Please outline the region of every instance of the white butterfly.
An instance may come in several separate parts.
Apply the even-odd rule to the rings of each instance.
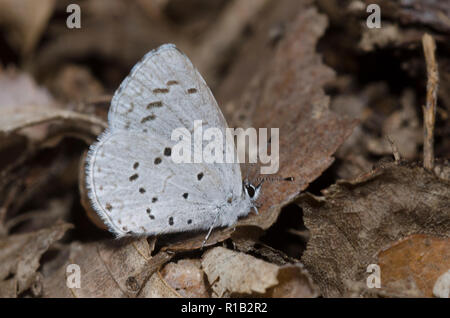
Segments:
[[[142,60],[134,66],[129,76],[123,81],[113,97],[108,116],[109,127],[90,148],[87,163],[87,184],[89,197],[95,210],[112,232],[119,237],[130,235],[156,235],[166,233],[209,229],[208,237],[213,227],[232,226],[239,217],[247,215],[255,207],[254,202],[258,196],[260,188],[242,181],[239,163],[176,163],[171,160],[172,148],[176,142],[171,140],[172,130],[183,126],[192,132],[194,120],[202,120],[205,127],[218,127],[225,137],[226,122],[209,88],[189,59],[172,44],[166,44],[146,54]]]

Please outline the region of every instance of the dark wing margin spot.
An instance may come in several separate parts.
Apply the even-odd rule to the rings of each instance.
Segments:
[[[144,194],[146,192],[145,188],[141,188],[143,187],[139,188],[139,192],[142,194]]]
[[[144,123],[151,120],[153,120],[157,117],[153,114],[150,115],[142,118],[141,123]]]
[[[162,161],[162,159],[158,157],[156,159],[155,157],[154,164],[156,165],[160,164]]]
[[[133,175],[129,177],[129,181],[134,181],[140,176],[137,174],[133,174]]]
[[[157,197],[153,197],[152,199],[152,203],[154,203],[159,199]]]
[[[169,89],[165,88],[155,88],[157,89],[153,89],[153,93],[155,94],[164,93],[168,93],[169,91]]]
[[[188,94],[192,94],[197,93],[197,89],[195,88],[189,88],[187,91]]]
[[[164,150],[164,155],[167,156],[171,156],[171,148],[170,147],[166,147]]]
[[[173,217],[169,217],[169,218],[168,222],[171,227],[174,223]]]
[[[187,193],[185,193],[182,195],[184,199],[187,199],[189,194]]]
[[[197,177],[197,178],[199,181],[203,178],[204,174],[202,172],[198,174]]]
[[[156,102],[152,102],[148,104],[146,108],[148,109],[158,107],[162,107],[163,105],[162,101],[154,101]]]
[[[165,84],[168,86],[175,85],[179,84],[179,82],[175,80],[170,80]]]
[[[135,162],[133,165],[133,169],[137,169],[139,166],[139,162]]]
[[[192,220],[190,218],[188,221],[187,219],[187,224],[191,224],[192,222]]]
[[[105,210],[111,211],[112,209],[112,205],[110,203],[106,203],[105,208],[107,209]]]

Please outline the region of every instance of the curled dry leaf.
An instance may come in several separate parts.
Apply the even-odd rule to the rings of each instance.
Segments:
[[[236,110],[232,122],[238,127],[243,123],[240,117],[251,118],[249,126],[257,128],[279,128],[279,171],[275,174],[259,176],[267,179],[263,186],[259,211],[259,215],[252,214],[238,225],[256,225],[265,230],[274,223],[282,207],[291,202],[333,162],[332,155],[351,133],[356,121],[337,115],[329,110],[329,99],[323,91],[323,86],[334,77],[333,71],[322,63],[315,49],[318,40],[323,34],[327,25],[327,19],[313,8],[304,8],[299,14],[276,49],[273,61],[267,65],[253,82],[255,85],[246,91],[239,103],[245,109],[245,114]],[[254,165],[248,167],[249,179],[257,183],[261,167]],[[268,142],[269,150],[272,142]]]
[[[169,260],[171,256],[162,252],[152,257],[150,247],[145,237],[137,240],[124,240],[96,242],[87,244],[73,243],[70,247],[70,254],[65,265],[48,277],[44,277],[44,297],[136,297],[152,274],[161,266]],[[71,273],[66,271],[68,264],[77,264],[80,269],[80,288],[69,288],[66,283]]]
[[[435,237],[428,235],[420,235],[416,234],[396,242],[391,246],[384,250],[378,253],[378,263],[380,267],[382,280],[382,288],[389,290],[391,286],[403,281],[412,280],[420,291],[422,297],[433,297],[433,289],[439,277],[450,269],[450,238],[445,238]]]
[[[450,207],[448,203],[450,196],[450,183],[437,177],[432,173],[425,171],[422,167],[409,164],[400,164],[390,163],[379,167],[373,171],[352,181],[342,181],[323,191],[324,197],[317,197],[310,194],[302,194],[297,203],[304,209],[304,222],[312,234],[302,261],[320,287],[323,295],[329,297],[344,295],[347,291],[344,282],[348,280],[359,282],[365,282],[368,274],[366,272],[368,264],[377,264],[376,254],[394,242],[413,234],[419,233],[446,237],[450,237]]]
[[[259,295],[269,297],[315,297],[318,295],[317,290],[306,270],[299,264],[294,264],[279,266],[264,261],[243,253],[237,252],[221,247],[217,247],[205,252],[202,258],[202,267],[207,276],[213,292],[213,297],[228,297],[236,295]]]
[[[60,222],[48,228],[33,232],[9,236],[0,240],[0,295],[5,296],[10,296],[14,297],[31,287],[36,278],[37,271],[40,265],[39,261],[41,257],[49,248],[52,244],[61,239],[65,232],[73,226],[69,224]],[[10,288],[14,288],[12,291]]]
[[[0,133],[8,135],[19,131],[30,139],[35,141],[44,139],[47,134],[47,126],[39,124],[49,123],[62,122],[67,126],[73,125],[80,132],[81,137],[91,141],[93,137],[99,134],[106,127],[106,123],[99,118],[68,110],[62,109],[46,89],[39,87],[31,77],[26,73],[20,73],[14,70],[10,70],[4,71],[0,70]]]
[[[50,108],[43,106],[26,106],[21,108],[19,113],[15,107],[11,108],[5,108],[0,111],[0,132],[7,134],[12,133],[24,128],[44,123],[62,121],[66,123],[78,126],[81,131],[89,132],[89,135],[94,134],[98,134],[107,127],[105,122],[95,117],[67,110]]]

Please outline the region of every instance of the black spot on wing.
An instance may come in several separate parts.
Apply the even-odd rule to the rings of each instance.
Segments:
[[[163,105],[162,101],[154,101],[156,102],[152,102],[148,104],[146,108],[149,109],[158,107],[162,107]]]
[[[153,89],[153,92],[154,94],[167,93],[169,92],[169,89],[165,88],[155,88],[157,89]]]
[[[153,120],[157,117],[153,114],[152,114],[150,115],[149,115],[145,117],[144,116],[141,120],[141,123],[144,123],[151,120]]]

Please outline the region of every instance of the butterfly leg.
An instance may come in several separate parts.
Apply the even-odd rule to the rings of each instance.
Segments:
[[[211,226],[208,231],[207,235],[206,235],[201,247],[202,250],[205,245],[212,232],[213,229],[218,219],[219,213],[220,211],[218,210],[212,225]]]

